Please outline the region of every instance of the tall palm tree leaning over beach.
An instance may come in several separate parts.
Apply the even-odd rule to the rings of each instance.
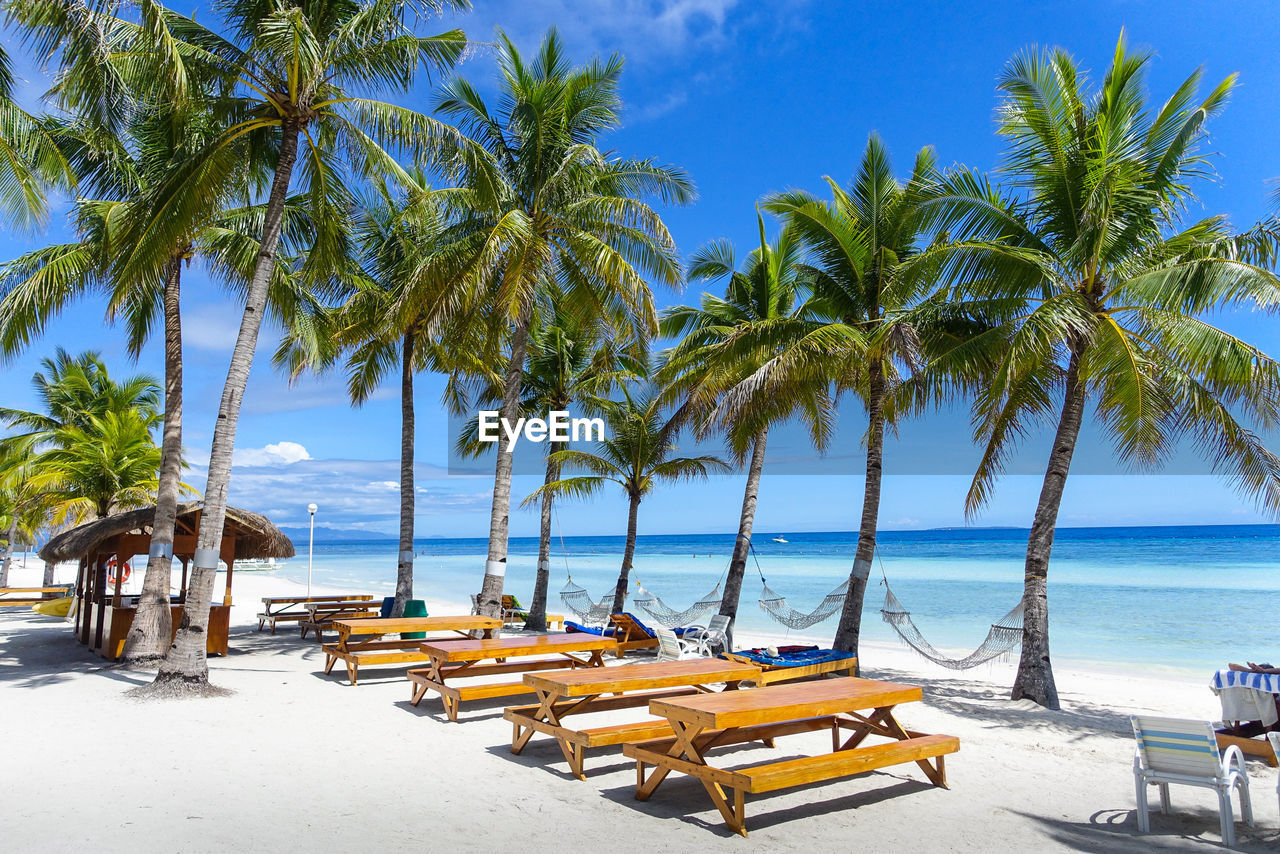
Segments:
[[[764,368],[747,388],[786,388],[825,373],[838,394],[851,393],[862,401],[868,413],[864,489],[857,544],[846,596],[832,646],[839,651],[858,652],[863,604],[876,547],[882,485],[885,428],[897,415],[887,404],[904,371],[917,363],[916,332],[904,317],[904,310],[918,303],[935,286],[926,266],[908,263],[919,253],[925,233],[924,203],[937,173],[931,148],[917,153],[911,176],[904,185],[894,178],[890,156],[878,134],[870,135],[851,187],[847,191],[828,178],[833,199],[828,203],[800,190],[775,194],[764,199],[763,208],[781,217],[804,245],[815,294],[815,306],[825,317],[825,331],[805,337]]]
[[[360,96],[362,91],[409,91],[421,67],[450,67],[465,50],[465,36],[457,30],[430,37],[416,37],[409,19],[467,5],[461,0],[328,0],[293,7],[242,0],[219,0],[214,7],[226,29],[222,33],[155,3],[140,4],[139,53],[159,59],[156,84],[175,96],[183,90],[179,83],[194,77],[215,82],[216,108],[231,124],[156,188],[115,270],[120,276],[161,269],[177,242],[220,201],[227,185],[242,179],[244,165],[237,142],[246,135],[276,149],[276,160],[264,204],[259,245],[213,434],[201,524],[182,622],[157,676],[155,686],[208,686],[205,634],[225,515],[236,426],[272,278],[290,184],[298,167],[315,231],[302,276],[319,282],[340,264],[351,197],[349,187],[356,176],[380,172],[398,179],[406,175],[393,154],[442,144],[452,133],[440,123],[406,108]],[[74,4],[77,17],[105,15],[77,0],[24,0],[36,15],[55,15]],[[184,94],[200,98],[202,90]]]
[[[757,216],[760,243],[738,267],[733,246],[726,241],[711,242],[693,254],[686,277],[692,282],[727,280],[724,297],[704,294],[700,306],[675,306],[665,311],[660,326],[664,337],[681,339],[667,352],[658,378],[668,389],[689,402],[698,432],[725,431],[730,449],[740,463],[750,454],[737,535],[726,576],[719,614],[735,620],[748,557],[770,426],[798,413],[807,424],[816,447],[824,448],[831,432],[833,407],[827,393],[829,383],[824,375],[815,374],[805,386],[753,395],[751,406],[730,412],[720,406],[726,392],[747,381],[798,340],[828,331],[813,320],[808,302],[810,273],[802,262],[801,248],[794,230],[784,229],[772,245],[766,240],[764,218]]]
[[[110,269],[131,222],[144,215],[148,194],[174,166],[193,154],[216,132],[212,116],[195,105],[194,112],[134,102],[132,89],[116,88],[128,100],[117,107],[133,119],[114,128],[95,125],[91,114],[49,128],[51,135],[76,167],[81,192],[72,214],[79,239],[34,250],[0,266],[0,356],[8,358],[24,350],[70,302],[99,291],[107,297],[109,320],[122,315],[126,322],[129,352],[136,357],[153,332],[157,314],[162,320],[164,347],[164,420],[151,545],[141,596],[119,661],[133,667],[156,667],[172,637],[170,598],[172,547],[179,495],[182,452],[183,373],[180,298],[183,269],[197,259],[206,263],[215,276],[233,286],[242,286],[254,264],[261,213],[259,206],[221,207],[177,243],[157,275],[113,276]],[[272,307],[288,306],[287,277],[281,269],[271,298]],[[261,172],[262,153],[243,147],[246,176]],[[53,93],[67,96],[64,106],[73,111],[75,91],[62,80]],[[249,185],[227,188],[230,195],[248,196]]]
[[[446,85],[436,111],[456,121],[471,142],[460,148],[457,177],[461,188],[449,194],[470,216],[465,221],[477,254],[475,277],[493,286],[492,305],[510,332],[500,416],[516,423],[533,309],[538,289],[547,281],[559,282],[575,311],[604,313],[617,325],[653,331],[658,321],[645,275],[672,287],[681,280],[674,240],[646,198],[681,204],[693,198],[693,187],[683,171],[648,160],[610,157],[598,147],[603,136],[619,126],[618,82],[624,61],[618,54],[577,67],[570,65],[555,29],[550,30],[533,58],[529,60],[499,31],[500,98],[498,112],[492,112],[477,90],[460,77]],[[493,616],[499,613],[506,567],[511,494],[512,445],[504,434],[497,449],[486,567],[479,597],[481,612]]]
[[[611,483],[620,486],[628,500],[628,520],[625,547],[611,613],[624,611],[636,544],[639,507],[643,499],[658,483],[705,479],[712,474],[730,470],[728,464],[714,455],[677,458],[675,440],[684,422],[686,411],[682,408],[670,413],[658,388],[647,388],[635,394],[624,385],[621,400],[601,401],[598,406],[606,425],[605,439],[597,444],[597,452],[575,449],[558,450],[553,456],[555,464],[585,469],[589,474],[566,477],[546,484],[526,498],[526,504],[539,500],[546,492],[577,497],[594,496]]]
[[[1143,468],[1158,466],[1186,439],[1271,514],[1280,512],[1280,461],[1253,431],[1280,423],[1280,365],[1256,347],[1207,322],[1205,312],[1236,309],[1280,310],[1280,280],[1253,262],[1274,263],[1274,252],[1261,231],[1237,236],[1222,215],[1183,224],[1180,217],[1193,199],[1193,184],[1212,173],[1200,151],[1206,121],[1221,110],[1235,81],[1230,76],[1198,101],[1199,70],[1184,80],[1164,103],[1151,110],[1143,80],[1151,54],[1129,51],[1122,34],[1101,87],[1091,88],[1072,56],[1062,49],[1030,50],[1011,59],[1000,78],[999,132],[1008,142],[1002,172],[1012,189],[1002,193],[980,175],[959,169],[946,176],[937,201],[939,225],[957,238],[929,252],[945,263],[953,288],[934,310],[942,319],[978,324],[986,330],[943,341],[920,385],[921,400],[944,398],[962,389],[972,392],[976,436],[985,448],[967,496],[967,511],[976,512],[987,500],[1016,442],[1036,421],[1057,425],[1025,552],[1023,646],[1012,695],[1055,709],[1059,703],[1050,660],[1046,582],[1057,517],[1087,404],[1093,400],[1098,425],[1111,438],[1120,461]]]

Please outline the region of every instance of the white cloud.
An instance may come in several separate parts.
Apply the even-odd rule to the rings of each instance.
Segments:
[[[306,448],[299,443],[287,441],[269,444],[261,448],[237,448],[233,454],[233,466],[283,466],[313,459]]]

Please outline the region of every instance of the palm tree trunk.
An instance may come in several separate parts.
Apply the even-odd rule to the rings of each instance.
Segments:
[[[750,546],[767,441],[768,431],[766,426],[760,430],[753,439],[753,446],[741,511],[739,529],[726,579],[719,613],[731,620],[729,635],[732,639],[733,623],[736,617]]]
[[[617,584],[611,613],[619,613],[624,610],[626,594],[629,586],[629,575],[632,568],[637,536],[637,528],[638,510],[641,500],[639,495],[632,495],[630,500],[627,535],[622,564]]]
[[[1079,376],[1079,356],[1073,352],[1065,379],[1064,402],[1029,537],[1024,572],[1024,591],[1022,601],[1024,616],[1022,648],[1017,674],[1011,694],[1012,699],[1029,699],[1049,709],[1058,710],[1060,706],[1049,653],[1047,589],[1047,573],[1061,501],[1083,418],[1086,390]]]
[[[833,645],[836,651],[858,653],[861,617],[869,577],[875,553],[883,466],[884,408],[885,385],[882,364],[874,358],[868,364],[868,405],[869,421],[863,506],[858,541],[847,594],[843,606]]]
[[[56,563],[51,561],[45,561],[42,583],[42,586],[47,587],[53,586],[55,577]]]
[[[211,602],[225,520],[232,457],[239,414],[260,330],[281,229],[282,217],[297,153],[300,126],[295,121],[286,121],[283,126],[275,175],[265,211],[262,236],[253,274],[250,280],[242,321],[232,355],[214,430],[202,513],[183,614],[177,633],[160,667],[155,684],[172,683],[207,686],[206,636]]]
[[[413,363],[416,334],[411,330],[405,333],[403,343],[401,404],[402,428],[400,472],[400,512],[399,551],[395,597],[392,609],[392,617],[403,617],[406,603],[413,598],[415,487],[414,480],[415,430]]]
[[[0,588],[9,586],[9,576],[17,535],[17,514],[15,509],[12,515],[8,530],[3,559],[0,563]]]
[[[499,446],[495,466],[495,478],[486,566],[479,598],[479,613],[496,618],[500,613],[507,560],[511,483],[513,460],[513,446],[504,430],[500,430]],[[521,311],[514,328],[509,362],[505,380],[503,402],[500,415],[508,424],[515,425],[519,415],[520,394],[532,312],[531,300]]]
[[[132,668],[155,668],[163,658],[172,634],[170,599],[173,545],[180,486],[182,451],[183,370],[180,295],[182,258],[176,256],[170,260],[166,273],[163,306],[165,348],[165,407],[156,506],[147,566],[140,600],[121,655],[121,663]]]
[[[553,496],[549,490],[542,493],[540,505],[541,512],[539,552],[535,586],[531,606],[524,626],[526,630],[539,631],[546,631],[546,609],[548,594],[550,567],[550,550]],[[564,443],[550,442],[548,451],[544,481],[544,485],[559,479],[560,467],[552,456],[561,449]]]

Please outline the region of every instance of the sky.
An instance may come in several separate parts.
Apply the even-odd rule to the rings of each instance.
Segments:
[[[695,204],[661,211],[684,255],[711,239],[729,238],[746,254],[755,240],[755,202],[769,192],[798,187],[825,194],[824,175],[847,184],[871,131],[883,136],[902,174],[922,146],[935,146],[940,161],[994,170],[1002,148],[993,132],[997,74],[1012,55],[1033,45],[1062,45],[1100,79],[1123,27],[1133,45],[1155,51],[1148,78],[1154,100],[1163,100],[1190,72],[1203,65],[1207,87],[1236,71],[1240,81],[1226,112],[1209,126],[1218,179],[1202,187],[1188,217],[1224,213],[1243,229],[1269,213],[1270,180],[1280,176],[1274,141],[1280,137],[1280,17],[1270,3],[1112,2],[791,2],[775,5],[733,0],[478,0],[472,13],[422,24],[421,33],[458,25],[475,41],[492,42],[498,26],[527,51],[555,24],[576,60],[617,51],[627,58],[622,87],[625,126],[603,143],[623,155],[655,158],[687,170],[699,189]],[[318,503],[317,526],[380,535],[396,531],[399,433],[398,376],[357,410],[349,405],[341,375],[307,377],[291,385],[268,363],[280,330],[266,327],[244,403],[230,494],[231,503],[265,513],[280,525],[305,525],[307,503]],[[881,525],[885,529],[973,525],[1027,526],[1034,510],[1048,437],[1031,436],[983,512],[966,519],[964,500],[974,457],[964,411],[954,411],[905,429],[887,448]],[[1059,518],[1063,525],[1247,523],[1269,521],[1227,484],[1187,464],[1161,475],[1134,474],[1118,467],[1089,428]],[[761,533],[856,529],[861,505],[860,443],[866,416],[846,404],[832,455],[818,461],[795,436],[776,442],[767,461],[755,527]],[[184,279],[187,481],[201,485],[214,417],[241,310],[196,267]],[[492,478],[448,476],[448,433],[437,376],[421,376],[417,385],[418,536],[486,536]],[[0,398],[6,406],[33,406],[30,375],[55,347],[99,350],[115,374],[162,374],[162,349],[153,343],[133,362],[99,301],[87,300],[66,311],[26,353],[0,365]],[[735,531],[744,480],[735,474],[656,490],[641,506],[641,534]],[[624,533],[627,507],[619,494],[561,507],[558,523],[566,536]],[[29,234],[0,227],[0,259],[68,237],[63,203],[44,230]],[[1243,315],[1214,319],[1272,353],[1280,352],[1280,337],[1271,318]],[[17,62],[25,100],[34,106],[49,82],[8,32],[4,43]],[[494,90],[492,54],[481,48],[457,70],[489,94]],[[537,514],[513,507],[512,536],[537,535]],[[433,108],[429,85],[397,99],[424,112]],[[684,294],[659,289],[660,306],[696,301],[698,288]],[[517,502],[540,484],[536,476],[518,476],[512,489]],[[174,2],[208,21],[208,3]]]

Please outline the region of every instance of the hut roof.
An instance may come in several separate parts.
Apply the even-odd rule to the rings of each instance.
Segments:
[[[99,545],[116,536],[128,533],[150,534],[156,507],[151,505],[83,524],[54,536],[38,553],[46,562],[59,562],[78,559],[94,551]],[[232,507],[227,507],[224,533],[235,533],[235,559],[262,558],[288,558],[295,556],[295,549],[289,538],[263,515]],[[177,533],[195,532],[202,502],[187,502],[178,506]]]

